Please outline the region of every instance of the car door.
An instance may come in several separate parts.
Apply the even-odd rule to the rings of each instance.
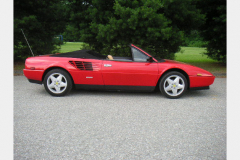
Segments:
[[[102,67],[102,73],[104,84],[107,89],[109,85],[110,86],[114,89],[114,85],[117,89],[120,86],[153,86],[151,87],[156,86],[158,75],[158,65],[155,61],[151,62],[147,61],[149,57],[145,54],[137,49],[133,47],[132,46],[132,51],[133,61],[128,62],[119,60],[103,60]]]

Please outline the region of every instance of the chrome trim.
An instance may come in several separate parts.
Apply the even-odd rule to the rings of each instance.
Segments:
[[[112,65],[110,64],[104,64],[104,67],[112,67]]]

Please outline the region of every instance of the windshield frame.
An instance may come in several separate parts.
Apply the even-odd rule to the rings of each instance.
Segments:
[[[136,46],[132,44],[130,45],[131,49],[133,62],[134,60],[134,57],[132,49],[133,48],[137,50],[141,53],[149,57],[149,58],[152,57],[153,61],[153,62],[157,62],[159,61],[152,56],[140,48],[139,48]],[[143,61],[135,61],[136,62],[145,62]],[[147,61],[146,60],[146,62],[147,62]]]

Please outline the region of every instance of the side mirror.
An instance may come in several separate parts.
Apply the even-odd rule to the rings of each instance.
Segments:
[[[153,58],[151,57],[150,56],[147,60],[147,62],[153,62]]]

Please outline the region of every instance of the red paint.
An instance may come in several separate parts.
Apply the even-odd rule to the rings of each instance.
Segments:
[[[141,86],[155,86],[158,76],[158,63],[142,62],[125,62],[117,61],[103,60],[102,71],[103,78],[105,86],[106,85],[122,85]],[[110,67],[104,67],[104,63],[105,64],[113,65]]]

